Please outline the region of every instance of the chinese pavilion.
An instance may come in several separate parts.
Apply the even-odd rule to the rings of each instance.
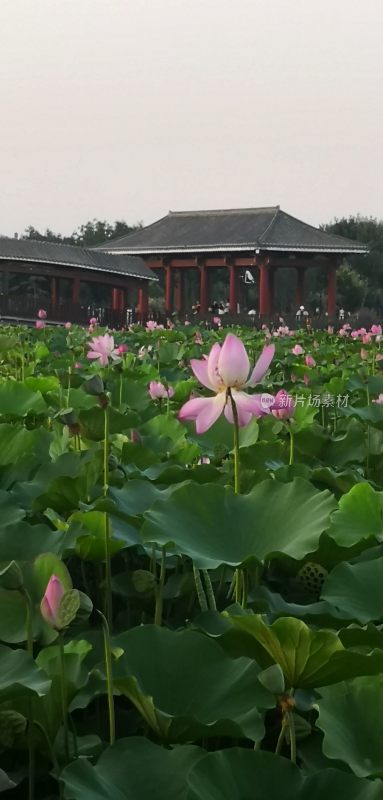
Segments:
[[[317,267],[327,273],[327,311],[330,318],[334,318],[336,313],[336,271],[344,256],[368,252],[368,246],[316,228],[288,214],[277,207],[223,210],[172,212],[154,223],[125,236],[105,243],[99,249],[113,256],[141,256],[152,271],[165,270],[165,307],[168,314],[175,310],[181,314],[184,309],[184,276],[187,269],[199,270],[199,305],[201,314],[207,312],[211,300],[209,294],[209,278],[213,269],[225,267],[228,273],[230,313],[236,313],[238,309],[238,281],[240,274],[247,270],[258,273],[259,287],[259,315],[267,318],[273,311],[275,277],[278,270],[293,267],[296,271],[296,307],[304,304],[305,272],[310,267]],[[148,313],[147,296],[143,294],[141,312]]]
[[[100,323],[116,326],[125,326],[127,307],[139,312],[144,309],[147,295],[147,285],[157,278],[139,255],[120,255],[112,257],[105,252],[74,246],[23,239],[0,238],[0,313],[3,318],[19,320],[29,320],[35,318],[38,308],[46,308],[49,322],[68,321],[86,324],[93,309]]]

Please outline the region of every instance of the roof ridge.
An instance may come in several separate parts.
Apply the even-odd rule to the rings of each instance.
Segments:
[[[261,244],[264,236],[271,230],[280,212],[280,206],[277,206],[273,217],[268,225],[264,231],[259,237],[258,239],[258,243]]]
[[[168,214],[153,222],[148,225],[144,225],[128,233],[122,235],[117,238],[111,238],[106,240],[102,243],[89,248],[91,250],[102,250],[106,249],[109,243],[118,244],[121,240],[125,240],[130,237],[137,234],[141,230],[146,230],[155,226],[161,222],[168,217]]]
[[[237,214],[250,213],[274,212],[275,215],[280,209],[280,205],[275,206],[250,207],[242,208],[216,209],[195,210],[169,211],[167,216],[191,216],[214,215]]]
[[[338,239],[342,242],[347,242],[355,246],[363,244],[356,240],[348,238],[338,234],[331,233],[309,223],[308,223],[297,217],[284,211],[281,208],[281,213],[285,216],[293,220],[318,233],[319,232],[324,236]]]

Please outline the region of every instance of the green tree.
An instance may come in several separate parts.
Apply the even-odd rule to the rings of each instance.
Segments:
[[[367,255],[348,256],[349,266],[367,281],[365,300],[365,305],[381,312],[383,305],[383,220],[358,215],[337,219],[321,227],[326,231],[368,244],[370,250]]]
[[[83,247],[94,247],[107,241],[130,233],[142,226],[142,222],[134,225],[130,225],[123,220],[118,220],[113,223],[109,223],[104,220],[93,219],[81,225],[69,236],[65,236],[59,233],[55,233],[48,228],[42,233],[33,226],[29,226],[23,234],[23,238],[38,241],[43,241],[82,246]]]
[[[368,283],[366,278],[360,276],[359,273],[348,264],[344,262],[337,272],[337,292],[339,305],[348,311],[354,312],[363,307],[368,289]]]

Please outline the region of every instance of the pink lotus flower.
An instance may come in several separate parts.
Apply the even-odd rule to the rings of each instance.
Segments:
[[[82,366],[80,362],[75,362],[74,367],[76,369],[80,369]]]
[[[191,367],[200,384],[214,392],[214,397],[199,397],[191,399],[184,404],[179,413],[179,420],[192,420],[196,422],[196,433],[203,433],[209,429],[223,412],[228,421],[234,423],[230,395],[235,403],[238,416],[238,422],[240,426],[246,426],[253,416],[260,416],[269,412],[262,401],[267,395],[250,395],[241,390],[249,386],[253,387],[263,379],[269,367],[275,352],[275,345],[265,347],[249,378],[250,364],[246,350],[241,340],[233,334],[228,334],[222,346],[217,343],[213,345],[208,357],[191,360]]]
[[[370,331],[371,334],[374,335],[382,335],[382,326],[380,325],[372,325]]]
[[[271,409],[272,415],[281,420],[287,420],[291,419],[294,415],[295,411],[295,399],[284,390],[280,390],[275,397],[273,405],[272,404]]]
[[[61,600],[65,593],[64,587],[60,580],[57,576],[52,575],[49,581],[40,605],[41,614],[46,622],[52,627],[59,630],[59,612]]]
[[[304,374],[303,380],[306,386],[307,385],[310,383],[310,377],[306,374]]]
[[[370,344],[371,342],[371,334],[367,333],[362,336],[362,340],[363,344]]]
[[[374,403],[377,404],[383,404],[383,394],[379,394],[378,398],[371,401]]]
[[[304,354],[305,351],[304,350],[299,344],[296,344],[292,349],[292,351],[291,351],[295,356],[299,356]]]
[[[359,332],[357,330],[353,330],[351,333],[351,338],[354,340],[358,338],[359,336]]]
[[[214,316],[212,319],[212,324],[217,326],[220,327],[221,327],[222,323],[220,317],[218,316]]]
[[[306,366],[310,367],[314,367],[316,366],[316,362],[314,358],[310,355],[306,355],[305,360]]]
[[[70,329],[72,327],[72,323],[69,321],[67,322],[66,322],[64,326],[66,330],[67,329]]]
[[[146,323],[146,327],[147,331],[152,331],[156,329],[157,327],[157,322],[153,320],[148,320]]]
[[[39,309],[37,315],[40,320],[45,320],[47,317],[47,311],[44,309]]]
[[[114,360],[119,357],[118,349],[115,348],[114,343],[114,337],[106,333],[103,335],[95,337],[88,343],[90,349],[86,356],[90,359],[98,359],[101,366],[107,366],[110,358]]]
[[[174,389],[171,387],[166,387],[160,382],[155,381],[151,381],[149,385],[149,393],[152,399],[154,400],[158,399],[171,398],[174,396]]]
[[[360,352],[360,356],[362,360],[367,360],[368,358],[368,352],[364,349],[362,348]]]
[[[40,319],[36,321],[35,326],[37,329],[41,329],[45,328],[45,322],[41,319]]]
[[[124,353],[128,352],[128,346],[125,344],[121,344],[117,347],[117,351],[120,356],[126,354]]]
[[[95,317],[91,317],[89,321],[89,324],[93,326],[96,326],[97,324],[97,318]]]

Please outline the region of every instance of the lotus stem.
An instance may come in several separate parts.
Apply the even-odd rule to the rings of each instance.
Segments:
[[[162,549],[161,565],[159,582],[156,591],[156,600],[155,609],[154,624],[161,626],[162,624],[163,600],[163,589],[165,581],[166,573],[166,549],[164,546]]]
[[[205,584],[207,598],[210,609],[217,610],[216,602],[213,587],[208,570],[202,570],[202,572]]]
[[[33,702],[31,696],[28,699],[28,771],[28,796],[29,800],[33,800],[34,796],[35,780],[35,758],[34,735],[33,726],[34,722],[33,715]],[[31,598],[27,590],[23,586],[22,591],[26,604],[26,629],[27,641],[26,643],[27,651],[33,659],[33,608]]]
[[[67,716],[68,712],[67,707],[66,678],[65,657],[63,635],[60,631],[59,638],[59,644],[60,664],[61,670],[60,681],[61,703],[64,738],[64,748],[66,761],[69,762],[69,750],[68,727],[68,720]]]
[[[112,627],[113,613],[112,590],[111,556],[110,539],[110,526],[107,512],[105,512],[105,526],[104,535],[105,557],[105,614],[109,629]],[[103,496],[107,497],[109,482],[109,413],[108,404],[104,408],[104,440],[103,491]]]
[[[289,466],[293,465],[294,461],[294,435],[292,430],[290,426],[289,431],[290,443],[289,462]]]
[[[202,583],[199,569],[193,564],[193,572],[196,589],[198,599],[200,607],[203,612],[208,610],[208,605],[205,592]]]
[[[105,671],[106,673],[108,706],[109,718],[109,739],[110,745],[113,745],[115,741],[115,716],[114,699],[113,686],[112,663],[110,637],[110,631],[106,617],[99,610],[98,612],[102,620],[104,647]]]
[[[288,722],[290,739],[290,756],[292,763],[296,764],[296,740],[295,723],[293,713],[290,709],[287,713]]]

